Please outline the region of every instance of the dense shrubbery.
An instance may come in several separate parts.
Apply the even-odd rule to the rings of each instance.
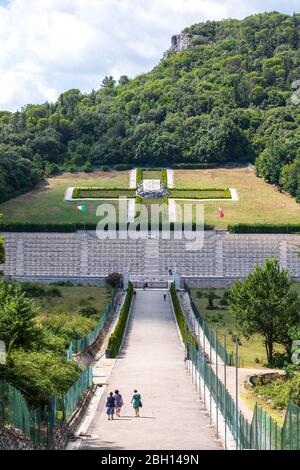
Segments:
[[[115,358],[117,355],[121,346],[124,334],[126,327],[132,301],[133,293],[133,286],[130,282],[124,304],[120,312],[118,322],[112,335],[110,336],[108,344],[108,349],[112,358]]]
[[[235,20],[211,21],[194,25],[186,30],[193,47],[179,53],[171,52],[149,73],[143,74],[131,80],[123,76],[117,84],[110,76],[104,79],[101,89],[85,95],[76,89],[65,91],[54,104],[30,105],[15,113],[0,111],[0,201],[30,189],[46,174],[55,174],[58,168],[73,171],[83,167],[87,172],[93,167],[119,165],[114,168],[120,170],[142,165],[172,166],[180,164],[179,168],[207,168],[214,164],[255,161],[257,174],[274,183],[300,200],[299,161],[300,135],[299,131],[300,107],[291,103],[292,82],[300,77],[300,14],[290,16],[274,12],[249,17],[241,21]]]
[[[294,373],[291,377],[287,377],[281,376],[275,377],[271,375],[270,377],[266,376],[254,378],[255,385],[253,389],[254,393],[259,396],[262,397],[271,402],[274,408],[286,409],[289,400],[293,401],[296,405],[300,406],[300,373]]]
[[[76,339],[94,327],[94,321],[78,316],[74,317],[62,312],[45,317],[39,317],[39,310],[31,297],[54,296],[61,295],[59,289],[53,285],[48,287],[37,283],[20,285],[8,282],[0,282],[0,340],[5,342],[7,350],[7,359],[6,364],[0,366],[0,376],[22,391],[31,404],[46,403],[49,397],[53,393],[60,395],[70,387],[80,374],[80,369],[75,363],[66,361],[66,347],[71,339]]]

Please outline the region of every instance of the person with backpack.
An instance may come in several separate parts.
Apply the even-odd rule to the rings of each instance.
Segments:
[[[115,406],[116,406],[115,402],[115,398],[113,394],[113,392],[110,392],[109,396],[107,397],[106,406],[108,418],[108,420],[113,420],[113,418],[115,410]]]

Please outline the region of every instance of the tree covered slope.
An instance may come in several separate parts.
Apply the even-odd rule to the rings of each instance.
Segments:
[[[99,90],[86,95],[75,89],[63,93],[55,104],[28,105],[16,113],[0,112],[0,201],[30,188],[44,175],[55,171],[58,166],[68,168],[126,162],[163,165],[178,162],[256,162],[257,173],[268,181],[277,184],[300,200],[300,105],[292,96],[299,84],[293,82],[300,80],[300,14],[290,16],[277,13],[253,15],[241,21],[234,20],[200,23],[185,29],[184,34],[188,48],[178,52],[170,50],[152,71],[130,80],[124,75],[117,84],[112,77],[106,77]]]

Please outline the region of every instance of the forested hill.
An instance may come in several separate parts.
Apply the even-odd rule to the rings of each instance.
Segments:
[[[241,21],[235,20],[213,21],[197,24],[186,29],[181,37],[187,49],[170,50],[153,70],[132,80],[124,76],[116,83],[112,77],[106,77],[97,91],[85,95],[74,89],[63,93],[55,104],[27,105],[20,112],[12,113],[0,112],[0,201],[29,188],[45,175],[57,171],[57,167],[73,169],[83,165],[87,172],[92,166],[122,163],[169,165],[173,162],[200,162],[255,161],[258,174],[279,185],[300,200],[300,103],[298,92],[300,76],[300,13],[290,16],[277,13],[268,13],[249,17]]]

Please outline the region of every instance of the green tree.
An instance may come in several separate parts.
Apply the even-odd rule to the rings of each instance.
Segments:
[[[8,287],[8,289],[3,283],[0,287],[0,297],[3,301],[0,307],[0,339],[4,341],[8,344],[9,348],[14,347],[22,347],[27,348],[31,346],[33,342],[37,339],[39,328],[35,320],[37,312],[37,310],[32,300],[26,297],[20,286],[14,288]]]
[[[229,297],[229,302],[231,310],[234,316],[237,328],[247,339],[251,338],[254,334],[261,334],[264,340],[268,362],[272,366],[274,351],[274,344],[279,343],[284,345],[289,350],[291,346],[291,340],[289,334],[289,329],[298,321],[297,304],[297,295],[291,291],[291,284],[287,271],[281,269],[278,260],[271,259],[266,261],[265,266],[257,266],[251,274],[247,277],[246,281],[239,280],[231,287]]]
[[[21,349],[12,351],[6,366],[0,366],[0,378],[3,378],[17,388],[22,391],[31,405],[46,405],[50,396],[55,393],[58,396],[67,391],[76,381],[80,374],[80,370],[77,364],[73,361],[68,361],[64,358],[52,352],[42,351],[34,351],[26,352]]]

